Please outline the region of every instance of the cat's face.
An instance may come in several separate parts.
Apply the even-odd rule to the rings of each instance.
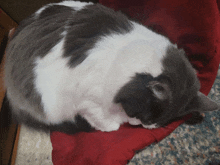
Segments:
[[[199,80],[197,79],[195,71],[185,57],[184,52],[173,47],[167,48],[167,52],[162,62],[163,66],[163,73],[157,77],[153,77],[150,73],[144,73],[138,74],[129,82],[121,88],[115,98],[115,103],[120,103],[125,111],[129,117],[134,117],[140,120],[143,126],[147,128],[155,128],[165,126],[177,118],[183,116],[192,112],[201,112],[217,110],[220,109],[218,105],[203,94],[199,92],[200,86]]]

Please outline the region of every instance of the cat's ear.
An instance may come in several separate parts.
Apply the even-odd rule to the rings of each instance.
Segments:
[[[165,100],[170,99],[171,95],[171,91],[168,85],[164,83],[157,81],[150,81],[146,87],[150,89],[153,93],[153,95],[157,98],[162,101]]]
[[[198,92],[197,96],[192,100],[187,109],[187,111],[193,112],[197,111],[198,112],[205,112],[218,110],[220,109],[220,105],[215,102],[200,92]]]

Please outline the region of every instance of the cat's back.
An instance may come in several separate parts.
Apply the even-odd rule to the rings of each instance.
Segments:
[[[63,1],[65,2],[48,4],[37,11],[29,17],[20,23],[13,36],[7,49],[6,67],[6,75],[11,75],[14,78],[22,74],[23,75],[30,76],[36,64],[36,59],[41,59],[48,55],[51,51],[55,49],[58,44],[63,41],[62,53],[60,56],[69,58],[68,63],[70,67],[74,67],[81,63],[88,55],[86,52],[94,47],[95,43],[99,40],[101,36],[109,35],[111,33],[117,33],[122,34],[130,31],[132,27],[128,19],[123,14],[115,13],[110,9],[98,4],[70,1]],[[54,54],[54,59],[59,55]],[[7,76],[6,77],[6,83],[7,81]]]
[[[45,121],[46,116],[45,111],[47,109],[54,109],[50,105],[54,106],[54,102],[57,102],[57,89],[64,85],[62,78],[67,78],[63,75],[70,74],[69,70],[77,66],[88,57],[88,50],[92,49],[97,41],[103,36],[113,33],[117,33],[121,34],[126,33],[132,28],[130,23],[126,16],[120,13],[115,13],[110,9],[98,4],[77,2],[75,1],[63,1],[65,2],[48,4],[37,11],[29,17],[20,23],[9,43],[6,52],[5,77],[5,85],[7,89],[7,95],[11,104],[17,115],[21,114],[18,109],[26,111],[32,116],[39,119],[37,120]],[[62,82],[60,86],[56,86],[61,82]]]
[[[50,57],[46,65],[49,65],[56,61],[58,57],[68,58],[68,65],[73,68],[81,63],[87,56],[86,52],[94,46],[99,37],[114,32],[122,33],[128,31],[131,27],[127,19],[124,15],[120,14],[111,15],[112,10],[97,4],[72,1],[63,1],[65,2],[48,4],[37,11],[29,17],[20,23],[13,36],[11,39],[7,49],[7,53],[5,71],[6,72],[5,81],[6,87],[15,86],[20,89],[27,98],[32,95],[34,91],[33,82],[35,78],[34,68],[36,67],[36,63],[38,59],[42,59],[56,49],[63,49],[58,53],[54,53],[52,59]]]
[[[36,78],[34,71],[34,67],[36,66],[36,58],[42,58],[47,55],[50,50],[64,37],[65,33],[65,29],[69,19],[73,16],[76,11],[81,9],[87,5],[91,5],[91,3],[82,3],[71,1],[63,1],[65,2],[49,4],[43,7],[31,15],[20,23],[14,34],[10,40],[9,44],[6,50],[5,77],[5,85],[7,89],[7,93],[8,97],[16,108],[23,104],[23,108],[27,107],[39,111],[43,112],[43,109],[41,105],[41,97],[37,91],[36,91],[34,82]]]
[[[88,94],[100,98],[103,88],[108,87],[106,95],[109,95],[109,100],[112,100],[113,94],[137,72],[149,72],[155,75],[160,74],[161,70],[160,58],[161,53],[165,52],[166,48],[170,43],[167,39],[130,20],[120,12],[116,12],[99,4],[85,3],[70,1],[65,2],[50,4],[43,7],[21,23],[12,38],[6,52],[5,81],[7,89],[7,94],[13,103],[15,107],[25,110],[35,110],[29,113],[40,120],[45,120],[46,118],[52,122],[57,122],[64,121],[72,115],[77,115],[72,112],[73,104],[71,98],[86,93],[82,90],[90,90]],[[155,50],[154,54],[151,50]]]

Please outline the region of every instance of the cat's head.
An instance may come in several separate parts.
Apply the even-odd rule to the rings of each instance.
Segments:
[[[134,117],[141,120],[143,126],[147,128],[154,128],[164,126],[172,121],[177,118],[193,112],[203,112],[217,110],[219,109],[219,105],[200,92],[199,93],[200,85],[199,81],[197,78],[196,73],[189,62],[186,58],[183,50],[180,50],[174,47],[169,47],[162,61],[163,69],[163,73],[157,77],[153,77],[150,73],[138,73],[133,77],[131,81],[124,85],[118,92],[114,99],[115,103],[120,103],[125,111],[129,117]]]

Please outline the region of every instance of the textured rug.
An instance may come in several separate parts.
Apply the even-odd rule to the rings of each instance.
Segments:
[[[133,158],[128,164],[129,165],[180,165],[184,164],[191,165],[220,165],[220,111],[214,111],[216,112],[204,113],[205,118],[204,122],[201,124],[193,126],[189,126],[185,124],[183,124],[180,126],[172,133],[167,137],[158,143],[157,144],[153,144],[147,147],[143,150],[136,154]],[[216,101],[220,103],[220,69],[219,67],[218,75],[212,88],[209,94],[209,97]]]

